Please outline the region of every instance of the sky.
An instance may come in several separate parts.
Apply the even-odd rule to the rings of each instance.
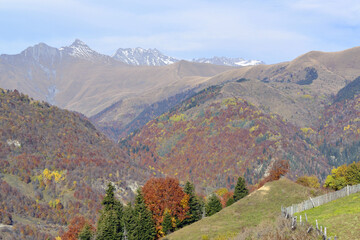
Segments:
[[[221,0],[154,0],[150,1],[130,0],[104,0],[100,1],[90,0],[0,0],[0,54],[16,54],[29,47],[41,42],[57,48],[70,45],[75,39],[80,39],[93,49],[104,54],[113,55],[118,48],[140,47],[145,48],[156,48],[166,55],[182,59],[190,60],[194,58],[221,56],[261,60],[269,64],[292,60],[300,55],[313,50],[326,51],[339,51],[360,45],[360,1],[356,0]]]

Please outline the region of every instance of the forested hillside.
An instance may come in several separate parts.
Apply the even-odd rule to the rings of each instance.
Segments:
[[[131,199],[138,185],[142,185],[149,176],[148,171],[132,163],[127,155],[115,144],[101,133],[84,117],[77,113],[59,109],[44,102],[36,101],[17,91],[7,91],[0,88],[0,209],[10,216],[11,222],[15,226],[13,236],[17,239],[25,239],[23,235],[39,236],[33,238],[42,239],[47,234],[54,236],[77,214],[83,215],[92,222],[96,221],[97,215],[105,188],[108,182],[116,183],[116,194],[123,199]]]
[[[255,184],[262,178],[268,175],[271,169],[276,166],[278,161],[285,160],[290,163],[289,176],[293,177],[305,174],[316,174],[322,178],[326,177],[328,166],[325,159],[306,135],[306,130],[302,130],[296,126],[286,121],[276,114],[266,114],[250,103],[240,98],[223,98],[221,92],[221,86],[212,86],[185,101],[180,105],[150,122],[138,132],[121,142],[131,156],[138,163],[150,169],[154,169],[171,176],[175,176],[184,181],[191,180],[204,190],[222,187],[234,188],[237,176],[244,176],[248,184]]]
[[[360,95],[358,95],[351,93],[355,89],[346,87],[344,90],[351,90],[350,91],[340,91],[336,99],[341,99],[340,101],[336,101],[331,105],[325,109],[324,113],[319,123],[319,129],[318,142],[319,148],[325,155],[331,165],[335,166],[339,166],[343,164],[349,164],[353,162],[358,162],[360,159],[359,155],[360,145]],[[343,96],[345,95],[349,96],[346,98]]]

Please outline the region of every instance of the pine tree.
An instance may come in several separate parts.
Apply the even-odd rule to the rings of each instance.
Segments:
[[[189,209],[187,213],[187,218],[182,222],[180,227],[193,223],[201,219],[202,215],[202,205],[200,199],[196,196],[195,192],[195,188],[193,184],[189,182],[186,182],[184,189],[184,191],[189,197],[188,206],[189,204]]]
[[[110,182],[108,185],[107,191],[106,189],[106,194],[102,202],[102,204],[106,210],[112,209],[115,204],[118,201],[115,198],[114,194],[115,188]]]
[[[227,200],[226,205],[227,207],[233,204],[235,201],[233,197],[231,197]]]
[[[164,215],[164,219],[162,223],[162,230],[166,236],[168,234],[173,230],[172,222],[172,219],[170,214],[168,210],[166,210]]]
[[[93,236],[93,232],[89,224],[86,223],[85,225],[79,234],[78,237],[79,240],[91,240]]]
[[[134,207],[133,207],[130,202],[124,209],[123,221],[124,223],[124,236],[126,236],[126,239],[129,240],[136,240],[137,238],[136,227],[137,229],[137,223],[134,210]]]
[[[248,195],[248,189],[246,187],[244,178],[240,177],[239,176],[235,189],[233,197],[235,202],[241,199],[247,195]]]
[[[115,199],[114,192],[115,189],[110,182],[106,191],[106,194],[102,202],[103,208],[98,223],[96,240],[114,240],[121,239],[123,234],[123,224],[122,220],[123,214],[123,206],[119,201]]]
[[[156,230],[154,220],[153,220],[151,211],[148,209],[146,205],[142,194],[140,188],[137,193],[137,195],[135,199],[134,209],[134,213],[136,221],[136,228],[137,238],[135,239],[144,240],[153,240],[156,236]]]
[[[218,212],[222,209],[222,205],[220,200],[216,194],[212,194],[209,198],[209,199],[206,206],[206,216],[210,216]]]

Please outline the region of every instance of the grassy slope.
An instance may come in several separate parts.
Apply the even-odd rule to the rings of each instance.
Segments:
[[[281,180],[268,183],[265,186],[229,207],[216,214],[177,231],[167,237],[171,240],[182,239],[202,239],[202,236],[206,235],[211,239],[222,236],[235,236],[242,231],[245,227],[252,227],[257,225],[263,221],[270,220],[274,220],[280,213],[281,205],[286,206],[303,201],[312,195],[311,190],[295,183],[287,179],[281,179]]]
[[[308,221],[315,226],[317,218],[319,225],[327,227],[327,235],[334,237],[335,235],[340,239],[360,239],[360,193],[356,193],[346,197],[336,200],[315,208],[302,212],[296,215],[304,215],[306,213],[308,217]]]

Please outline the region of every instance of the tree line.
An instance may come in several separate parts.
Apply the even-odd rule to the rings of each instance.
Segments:
[[[207,216],[210,216],[220,211],[223,207],[220,197],[215,193],[211,194],[206,200],[195,193],[195,187],[193,183],[187,181],[183,188],[180,186],[179,181],[173,178],[168,177],[166,178],[153,178],[147,181],[143,187],[138,189],[134,201],[124,205],[115,197],[116,187],[110,183],[108,184],[105,195],[102,202],[102,207],[96,228],[88,221],[82,217],[76,217],[70,223],[68,231],[61,236],[62,240],[78,239],[85,240],[116,240],[120,239],[133,240],[137,239],[144,240],[151,240],[160,238],[178,229],[193,223]],[[246,187],[244,178],[239,177],[234,193],[226,200],[226,206],[230,205],[247,195],[249,191]]]

